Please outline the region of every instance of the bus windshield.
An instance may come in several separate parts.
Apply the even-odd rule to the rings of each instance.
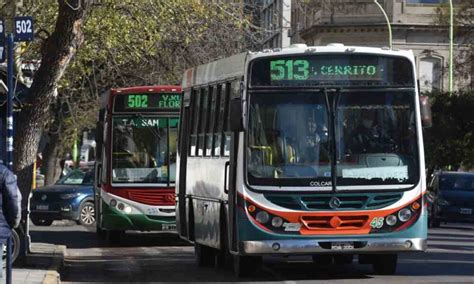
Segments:
[[[412,90],[408,92],[394,91],[381,91],[377,90],[372,92],[362,91],[347,91],[337,95],[336,124],[337,178],[337,186],[372,185],[415,184],[418,177],[418,167],[417,142],[415,118],[415,94]]]
[[[417,166],[417,147],[414,102],[414,92],[375,91],[375,92],[346,91],[340,92],[295,92],[273,93],[260,92],[250,94],[247,146],[247,160],[248,180],[251,185],[300,186],[308,186],[319,187],[332,186],[332,171],[336,173],[337,186],[352,186],[414,184],[418,177]],[[331,129],[330,116],[334,116],[334,130]],[[331,147],[333,140],[336,147]]]
[[[113,128],[112,163],[112,183],[127,184],[131,183],[148,184],[167,186],[175,182],[176,160],[176,147],[178,118],[168,118],[152,116],[143,116],[117,116],[112,119]]]
[[[328,112],[324,95],[312,92],[276,93],[255,93],[250,96],[250,108],[248,137],[247,158],[248,178],[250,183],[256,185],[309,185],[309,180],[316,180],[322,184],[328,184],[331,179],[331,173],[328,124]]]

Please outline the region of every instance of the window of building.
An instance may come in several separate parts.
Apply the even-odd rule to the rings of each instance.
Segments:
[[[442,59],[436,57],[431,56],[420,59],[419,72],[420,92],[428,92],[437,91],[441,90],[442,82]]]

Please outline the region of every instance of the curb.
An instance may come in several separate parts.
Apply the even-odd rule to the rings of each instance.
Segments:
[[[62,245],[57,245],[55,251],[54,249],[53,255],[52,262],[47,271],[45,277],[42,282],[44,284],[56,284],[61,283],[60,276],[59,272],[58,271],[62,266],[63,265],[66,248],[66,246]]]

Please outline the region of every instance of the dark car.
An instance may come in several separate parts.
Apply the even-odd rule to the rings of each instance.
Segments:
[[[56,184],[36,189],[32,192],[32,196],[30,202],[30,218],[34,225],[47,226],[51,225],[54,220],[62,220],[64,219],[73,220],[80,224],[89,226],[95,224],[95,216],[93,188],[93,171],[74,170],[59,180]]]
[[[474,173],[460,172],[440,172],[435,174],[428,188],[429,192],[428,193],[430,202],[429,207],[429,224],[434,227],[439,226],[440,222],[451,222],[474,221]]]

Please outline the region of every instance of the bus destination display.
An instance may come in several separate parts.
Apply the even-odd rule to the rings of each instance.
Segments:
[[[413,85],[413,74],[411,65],[408,60],[401,58],[384,56],[368,55],[346,55],[323,54],[319,55],[301,55],[273,58],[264,58],[255,60],[251,67],[251,86],[278,86],[285,85],[296,86],[300,85],[304,86],[311,85],[335,85],[339,84],[350,85]]]
[[[120,94],[115,96],[114,101],[114,111],[121,111],[126,112],[137,111],[176,110],[180,108],[181,104],[181,94],[154,93],[150,93],[148,94]]]

